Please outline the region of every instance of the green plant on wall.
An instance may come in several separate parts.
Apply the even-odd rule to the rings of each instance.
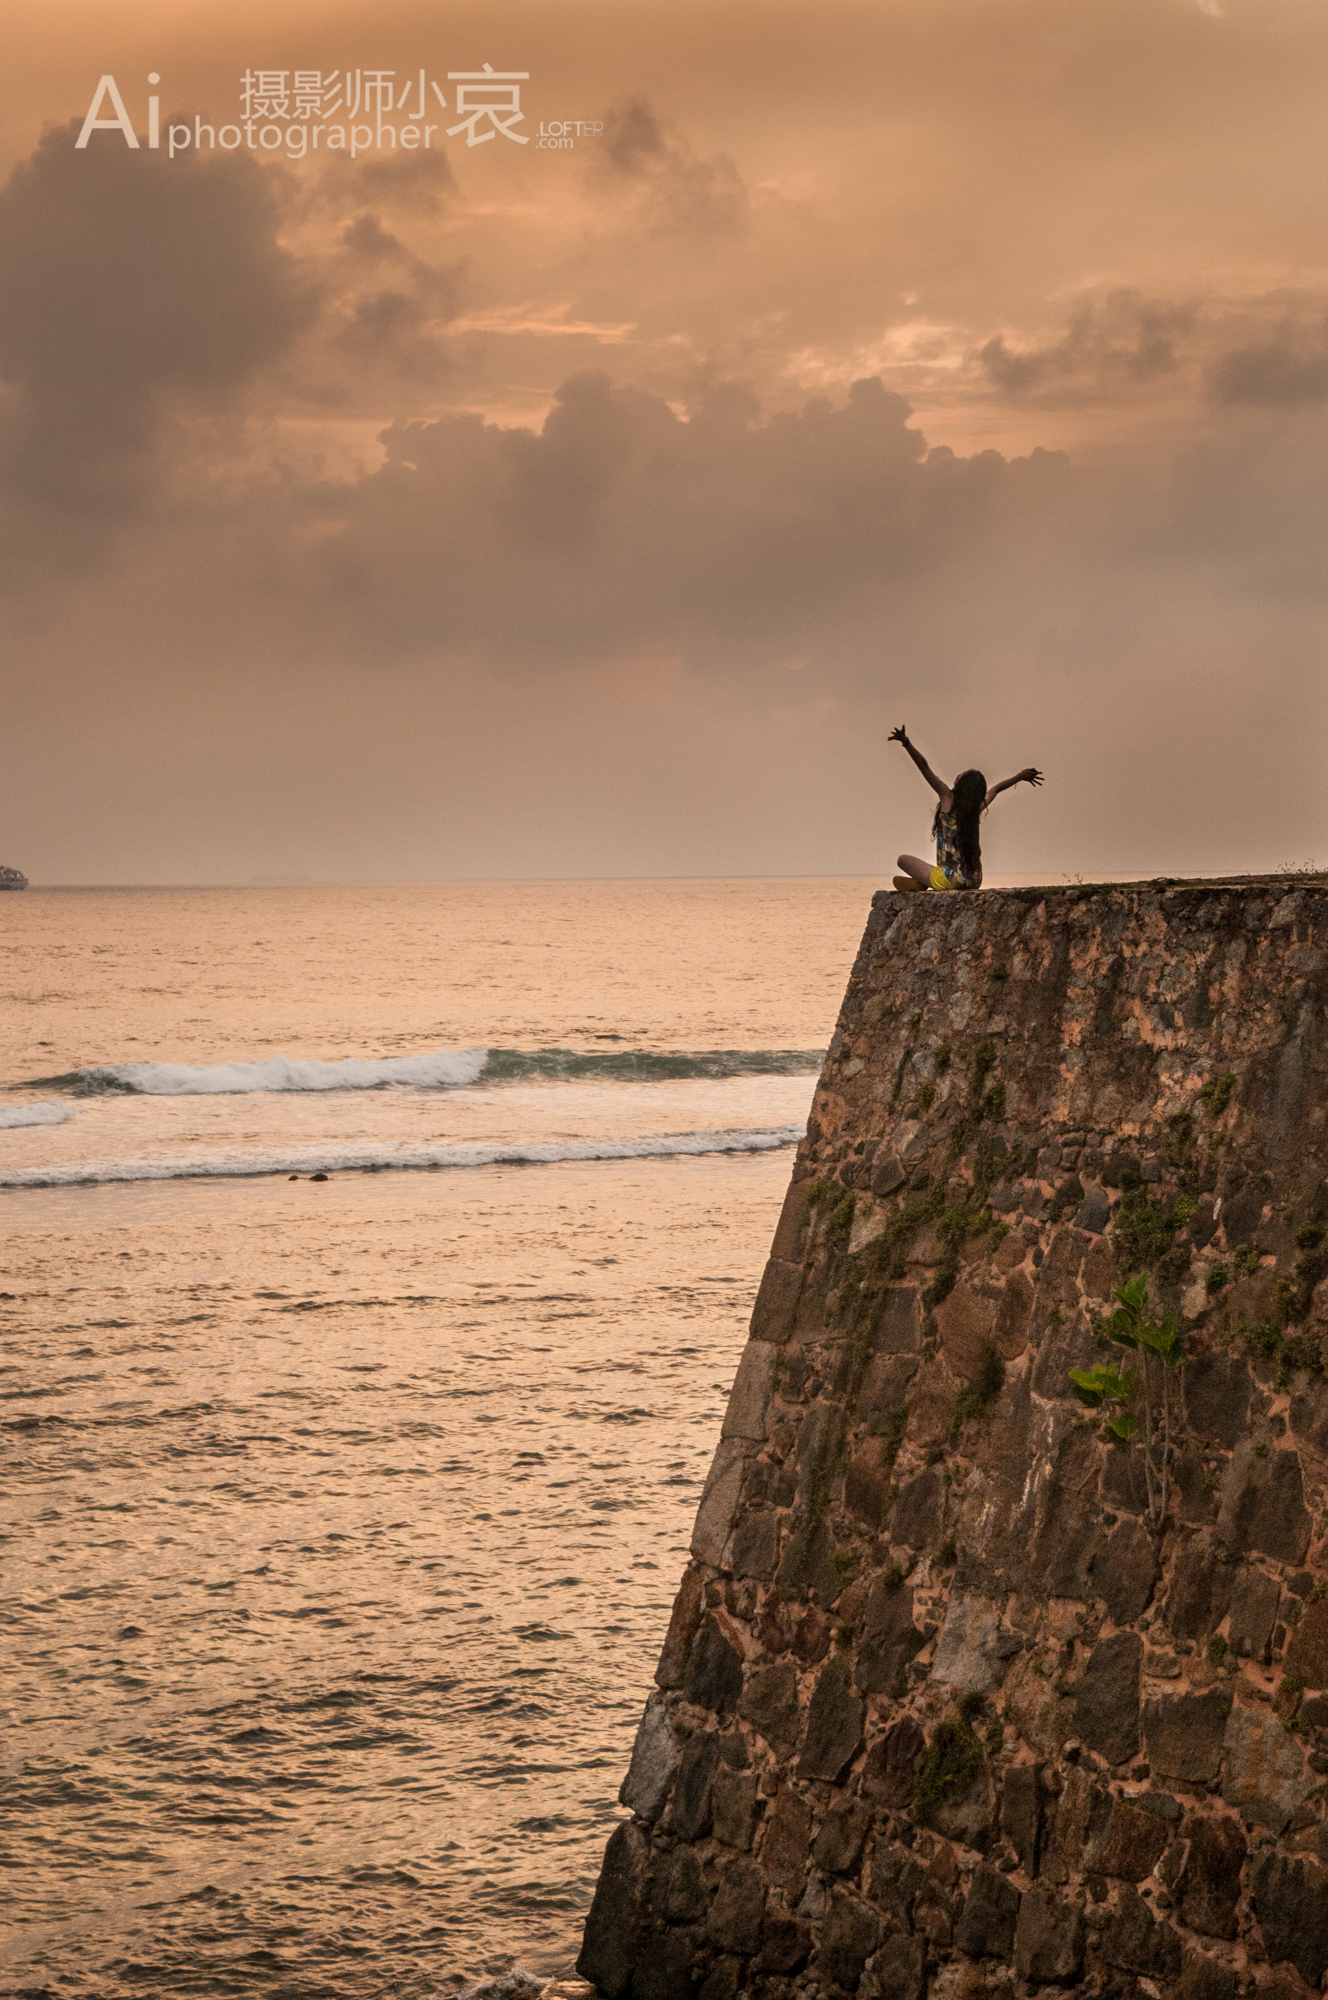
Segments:
[[[1166,1520],[1170,1494],[1170,1457],[1172,1409],[1171,1378],[1183,1364],[1184,1350],[1176,1316],[1170,1313],[1161,1322],[1147,1317],[1147,1278],[1142,1275],[1115,1289],[1117,1309],[1098,1329],[1106,1339],[1139,1355],[1139,1364],[1126,1375],[1104,1365],[1093,1371],[1070,1371],[1072,1391],[1079,1400],[1094,1409],[1113,1409],[1118,1413],[1107,1420],[1103,1434],[1112,1443],[1125,1447],[1140,1435],[1150,1516],[1155,1525]],[[1132,1407],[1138,1400],[1141,1415]]]
[[[1130,1407],[1134,1399],[1138,1370],[1132,1370],[1123,1376],[1115,1369],[1101,1365],[1092,1371],[1070,1371],[1070,1378],[1075,1396],[1089,1408],[1103,1411],[1118,1410],[1119,1414],[1104,1421],[1102,1435],[1107,1441],[1119,1446],[1129,1444],[1138,1432],[1139,1420]]]

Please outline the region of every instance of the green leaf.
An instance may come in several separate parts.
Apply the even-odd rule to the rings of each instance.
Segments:
[[[1125,1412],[1103,1426],[1103,1437],[1117,1446],[1123,1446],[1129,1443],[1137,1433],[1139,1428],[1139,1420],[1133,1413]]]
[[[1074,1395],[1089,1407],[1096,1408],[1108,1401],[1128,1403],[1133,1395],[1137,1371],[1133,1370],[1123,1378],[1114,1369],[1103,1365],[1091,1371],[1070,1371],[1070,1379]]]

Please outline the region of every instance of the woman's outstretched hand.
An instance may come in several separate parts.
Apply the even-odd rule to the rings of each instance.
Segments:
[[[1043,782],[1043,775],[1036,767],[1029,767],[1018,773],[1018,779],[1027,782],[1033,786],[1040,786]]]
[[[888,740],[891,741],[897,741],[903,744],[907,744],[906,727],[901,725],[892,731]]]

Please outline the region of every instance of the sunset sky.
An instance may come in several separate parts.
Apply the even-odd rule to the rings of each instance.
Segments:
[[[489,0],[449,6],[134,2],[117,12],[56,0],[10,28],[0,201],[0,612],[4,673],[0,856],[40,882],[181,882],[459,876],[888,873],[898,848],[926,845],[929,798],[887,733],[903,721],[940,769],[1044,767],[1046,788],[1001,800],[983,838],[989,872],[1242,872],[1328,858],[1323,781],[1328,559],[1328,0],[726,0]],[[279,144],[168,152],[168,129],[239,121],[245,72],[390,72],[402,90],[423,71],[446,99],[428,148],[325,151],[336,117],[267,117]],[[449,71],[523,72],[520,134],[467,145]],[[104,72],[114,75],[142,145],[106,129],[74,144]],[[603,127],[558,150],[538,143],[561,120]],[[319,150],[294,158],[298,123],[325,125]],[[161,146],[147,147],[149,92],[160,95]]]

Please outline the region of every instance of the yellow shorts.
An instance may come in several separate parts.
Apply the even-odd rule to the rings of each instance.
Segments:
[[[930,885],[933,891],[949,891],[957,889],[959,885],[950,879],[938,865],[932,868],[930,879]]]

